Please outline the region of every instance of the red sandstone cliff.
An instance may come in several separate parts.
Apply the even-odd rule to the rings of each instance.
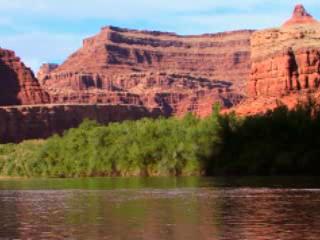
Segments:
[[[250,70],[250,37],[253,31],[238,31],[218,34],[195,36],[181,36],[170,33],[139,31],[109,27],[104,27],[98,35],[84,40],[83,47],[73,54],[59,67],[48,73],[38,75],[45,89],[49,92],[54,103],[91,103],[130,104],[148,107],[159,107],[167,114],[182,115],[189,111],[202,115],[210,113],[212,103],[221,102],[223,106],[229,107],[240,101],[244,95],[245,83],[249,76]]]
[[[320,25],[310,14],[306,12],[303,6],[299,5],[294,10],[293,17],[280,28],[270,29],[255,32],[251,38],[251,59],[252,63],[251,70],[251,76],[247,86],[248,98],[244,103],[236,107],[236,112],[244,115],[262,112],[277,106],[277,103],[282,103],[292,107],[296,104],[299,99],[304,99],[310,95],[318,96],[320,84]]]
[[[96,120],[101,123],[146,117],[153,117],[174,115],[181,115],[187,112],[193,112],[202,116],[210,114],[212,105],[217,101],[228,107],[240,101],[243,97],[244,84],[249,72],[249,37],[252,31],[242,31],[210,35],[184,37],[169,33],[137,31],[109,27],[103,29],[101,33],[94,37],[84,41],[84,46],[60,66],[52,64],[44,64],[37,75],[40,81],[35,78],[31,70],[27,68],[12,51],[0,49],[0,75],[2,87],[0,91],[0,105],[27,105],[29,106],[0,107],[0,143],[17,142],[27,139],[48,137],[55,133],[61,133],[65,130],[78,125],[86,118]],[[50,102],[57,105],[43,105]],[[37,107],[33,104],[42,104]]]
[[[292,25],[303,24],[312,24],[317,23],[317,19],[316,21],[305,9],[303,5],[299,4],[297,5],[296,5],[291,18],[282,25],[285,27],[287,27]]]
[[[233,106],[244,98],[243,103],[232,109],[238,113],[244,115],[261,113],[274,108],[280,103],[292,107],[299,101],[311,95],[320,100],[320,25],[300,4],[294,10],[293,17],[280,28],[270,29],[255,32],[249,31],[240,31],[218,34],[195,36],[181,36],[170,33],[139,31],[109,27],[103,28],[98,35],[84,40],[83,47],[69,57],[61,66],[53,65],[44,65],[38,74],[41,84],[35,79],[31,71],[23,65],[13,52],[0,49],[0,77],[4,87],[0,89],[0,105],[30,104],[47,103],[50,99],[41,87],[49,93],[52,102],[61,105],[49,106],[0,108],[0,142],[15,141],[31,138],[43,138],[77,125],[86,117],[105,123],[127,119],[137,119],[145,116],[154,117],[161,115],[182,115],[190,111],[202,116],[210,115],[212,103],[218,102],[227,107]],[[74,105],[64,106],[65,102]]]
[[[41,81],[45,81],[48,77],[50,73],[59,67],[59,65],[57,64],[49,63],[45,63],[47,64],[42,64],[42,65],[39,70],[37,74],[37,79],[39,79]]]
[[[23,64],[13,51],[2,49],[0,47],[0,85],[1,83],[0,92],[0,106],[11,105],[20,105],[49,103],[49,98],[48,94],[43,91],[40,86],[32,71]]]
[[[45,138],[57,133],[61,133],[69,128],[76,127],[86,118],[105,124],[110,122],[128,120],[134,120],[146,117],[157,117],[164,114],[160,110],[151,108],[147,109],[141,106],[125,105],[86,105],[79,103],[72,105],[45,105],[50,102],[49,96],[41,87],[31,70],[23,64],[13,51],[0,49],[0,82],[1,86],[0,91],[0,112],[0,143],[19,142],[26,139]],[[43,79],[53,70],[58,66],[50,64],[51,65],[43,65],[38,76]],[[7,107],[10,105],[25,105],[23,106],[15,106]]]
[[[147,109],[143,107],[124,105],[84,105],[79,104],[75,105],[52,105],[30,106],[0,107],[0,143],[17,142],[27,139],[32,139],[47,138],[55,134],[60,134],[69,128],[76,127],[85,119],[89,119],[94,120],[100,123],[105,124],[112,122],[118,122],[126,120],[136,120],[145,117],[154,118],[162,115],[160,109]]]

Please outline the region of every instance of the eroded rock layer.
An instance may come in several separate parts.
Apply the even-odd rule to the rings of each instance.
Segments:
[[[303,5],[299,4],[297,5],[296,5],[291,18],[283,24],[284,27],[292,25],[303,24],[310,24],[317,23],[317,19],[316,21],[306,10]]]
[[[42,64],[37,74],[37,78],[41,80],[42,81],[46,80],[47,79],[49,74],[54,70],[58,68],[59,65],[57,64],[49,63],[45,63],[47,64]]]
[[[54,103],[94,103],[131,104],[144,106],[149,108],[160,107],[166,114],[183,115],[188,111],[192,111],[200,115],[211,109],[211,103],[219,101],[225,106],[235,105],[244,95],[245,83],[249,76],[250,70],[250,37],[253,31],[239,31],[216,34],[196,36],[184,36],[168,33],[128,30],[112,27],[104,27],[98,35],[84,40],[83,47],[73,54],[59,67],[43,77],[39,76],[44,87],[50,94]],[[205,99],[209,101],[205,105]]]
[[[0,47],[0,85],[1,83],[0,92],[0,106],[13,105],[43,104],[49,102],[49,95],[42,90],[38,81],[34,76],[33,72],[23,64],[13,51],[2,49]]]
[[[33,139],[46,138],[54,134],[59,134],[72,127],[76,127],[85,119],[91,119],[103,124],[114,122],[118,122],[126,120],[136,120],[145,117],[150,117],[152,118],[160,116],[162,114],[159,109],[147,109],[143,107],[123,105],[57,105],[43,105],[39,106],[0,107],[0,143],[15,142],[19,142],[26,139]]]
[[[243,114],[248,114],[262,112],[266,109],[275,107],[277,102],[283,102],[288,106],[292,105],[290,101],[295,102],[299,98],[305,98],[306,95],[312,95],[316,96],[320,85],[320,25],[316,20],[312,21],[304,21],[304,19],[313,19],[310,14],[306,13],[303,7],[299,4],[295,9],[293,21],[289,20],[290,24],[286,23],[281,28],[269,29],[255,32],[251,38],[251,51],[252,61],[250,81],[248,83],[248,99],[240,106],[236,109]]]

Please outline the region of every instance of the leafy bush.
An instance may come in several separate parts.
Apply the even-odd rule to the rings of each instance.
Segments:
[[[239,118],[235,114],[219,115],[219,108],[215,107],[214,112],[209,118],[199,119],[188,113],[183,119],[170,118],[150,119],[144,119],[137,121],[127,121],[120,123],[113,123],[106,126],[86,120],[78,128],[67,130],[63,136],[54,136],[44,141],[27,141],[17,144],[0,145],[0,175],[7,176],[50,177],[126,176],[186,176],[207,174],[208,175],[318,175],[320,150],[320,107],[311,100],[306,104],[299,104],[295,109],[289,110],[285,105],[261,115]]]
[[[34,145],[30,142],[25,142],[18,145],[3,145],[0,149],[0,157],[2,164],[0,168],[1,175],[16,176],[82,177],[87,176],[153,176],[176,175],[199,175],[204,172],[206,164],[212,153],[211,144],[217,140],[217,116],[201,120],[188,113],[183,119],[172,118],[168,119],[144,119],[137,121],[128,121],[121,123],[114,123],[104,126],[88,120],[84,121],[78,128],[69,130],[62,137],[53,136],[41,144]]]
[[[207,172],[212,175],[221,174],[240,175],[318,175],[318,168],[320,165],[319,157],[320,137],[320,107],[311,99],[306,103],[301,103],[295,108],[290,110],[285,106],[280,106],[276,109],[268,112],[264,115],[252,116],[240,119],[231,114],[219,118],[220,129],[219,136],[221,140],[220,150],[218,155],[211,159],[211,166]]]

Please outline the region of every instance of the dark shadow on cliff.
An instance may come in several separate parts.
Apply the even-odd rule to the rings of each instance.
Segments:
[[[1,84],[0,93],[0,106],[16,105],[20,105],[22,103],[21,102],[18,98],[18,94],[20,91],[19,79],[15,71],[12,69],[5,63],[1,60],[0,61],[0,80]]]

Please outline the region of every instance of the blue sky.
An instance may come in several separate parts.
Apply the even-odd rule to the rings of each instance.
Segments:
[[[191,34],[212,33],[229,30],[248,29],[258,29],[278,26],[290,17],[295,4],[302,3],[312,15],[320,20],[320,0],[294,1],[290,0],[173,0],[0,0],[0,47],[14,50],[30,68],[36,71],[43,62],[52,62],[61,63],[69,55],[81,46],[83,38],[96,34],[102,26],[109,25],[138,29],[145,29],[175,32],[182,34]]]

